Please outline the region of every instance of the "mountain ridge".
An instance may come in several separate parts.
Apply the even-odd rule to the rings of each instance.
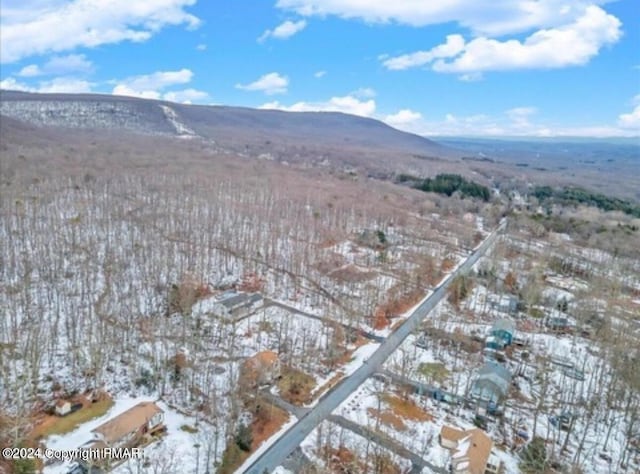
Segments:
[[[451,150],[424,137],[398,130],[376,119],[337,112],[293,112],[270,109],[258,109],[225,105],[205,105],[183,104],[160,100],[101,94],[77,94],[37,93],[4,90],[0,92],[0,112],[4,115],[30,123],[68,128],[120,128],[139,133],[153,133],[170,134],[175,132],[162,114],[163,106],[171,109],[194,135],[221,143],[227,141],[233,144],[244,139],[249,146],[257,146],[260,140],[273,142],[279,140],[296,141],[322,140],[323,145],[374,148],[414,153],[451,155]]]

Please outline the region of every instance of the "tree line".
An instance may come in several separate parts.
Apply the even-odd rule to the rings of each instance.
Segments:
[[[594,193],[579,187],[568,187],[560,189],[555,189],[549,186],[537,186],[534,190],[533,195],[542,203],[551,201],[566,204],[583,204],[599,208],[604,211],[621,211],[629,215],[636,217],[640,217],[640,206],[634,204],[629,201],[612,197],[599,193]]]

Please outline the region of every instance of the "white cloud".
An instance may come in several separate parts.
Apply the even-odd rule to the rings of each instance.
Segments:
[[[600,49],[618,41],[622,34],[620,20],[597,6],[591,5],[582,10],[582,14],[568,23],[553,28],[537,30],[522,41],[516,39],[498,40],[482,36],[466,42],[461,35],[448,35],[445,43],[428,50],[385,59],[382,64],[389,69],[406,69],[430,64],[433,70],[438,72],[463,73],[461,79],[475,78],[474,74],[484,71],[541,68],[541,69],[583,65],[599,53]]]
[[[71,0],[63,2],[59,0],[41,0],[35,3],[29,2],[10,2],[2,7],[3,11],[0,20],[0,47],[2,63],[10,63],[33,55],[72,50],[79,47],[92,47],[124,41],[146,41],[165,26],[176,25],[198,26],[199,20],[193,15],[186,12],[185,7],[193,5],[195,0],[134,1],[126,0]]]
[[[196,50],[201,51],[205,51],[207,49],[207,45],[203,43],[196,45]]]
[[[304,20],[295,21],[287,20],[282,23],[276,27],[272,30],[266,30],[258,39],[259,42],[263,42],[270,38],[281,39],[287,39],[303,30],[307,26],[307,22]]]
[[[11,90],[15,90],[28,92],[51,93],[86,93],[92,91],[93,83],[80,79],[63,77],[41,82],[36,86],[32,86],[16,81],[14,78],[10,77],[0,82],[0,89]]]
[[[277,7],[306,17],[333,15],[346,19],[358,19],[370,23],[388,23],[393,22],[417,27],[454,22],[476,34],[494,36],[524,32],[542,28],[552,27],[569,22],[581,14],[587,6],[606,3],[607,0],[513,0],[440,0],[436,1],[414,0],[277,0]]]
[[[27,85],[23,83],[18,82],[15,78],[11,77],[6,78],[0,81],[0,89],[5,90],[26,91],[30,92],[35,91]]]
[[[179,90],[165,90],[168,88],[178,85],[188,84],[193,79],[193,72],[188,69],[184,68],[176,71],[158,71],[150,74],[134,76],[120,80],[110,81],[116,85],[113,87],[112,94],[159,100],[187,103],[209,101],[209,93],[192,88],[188,88]]]
[[[43,73],[39,66],[35,64],[31,64],[24,67],[19,71],[18,76],[25,77],[33,77],[38,76],[43,74]]]
[[[165,100],[173,102],[179,102],[183,103],[190,104],[194,102],[201,102],[209,100],[209,94],[206,92],[198,90],[191,88],[181,90],[168,92],[164,94],[162,98]]]
[[[503,41],[481,37],[473,39],[465,45],[463,53],[450,62],[440,59],[433,64],[433,70],[440,72],[452,72],[463,73],[494,70],[545,68],[558,68],[585,64],[592,58],[597,55],[602,47],[617,42],[622,34],[620,21],[597,6],[591,6],[586,9],[583,15],[574,22],[557,28],[536,31],[522,42],[514,39]]]
[[[235,88],[248,91],[261,91],[268,95],[287,93],[287,88],[289,84],[289,79],[285,76],[283,76],[276,72],[272,72],[262,76],[254,82],[245,85],[241,84],[236,84]]]
[[[161,98],[161,93],[155,90],[140,90],[134,89],[129,86],[125,84],[118,84],[113,88],[112,93],[113,95],[135,97],[143,98],[148,99],[154,99],[156,100]]]
[[[511,120],[511,127],[515,129],[528,130],[532,125],[529,119],[538,112],[535,107],[517,107],[507,110],[505,113],[507,117]]]
[[[108,81],[108,84],[113,85],[112,94],[184,103],[203,102],[210,102],[209,93],[193,88],[187,88],[175,90],[167,90],[174,86],[183,85],[191,82],[193,75],[192,71],[186,68],[174,71],[158,71],[150,74],[134,76],[124,79]],[[81,93],[93,91],[96,84],[79,78],[69,77],[57,77],[53,79],[39,82],[37,86],[18,81],[12,77],[0,81],[0,89],[17,90],[32,92]]]
[[[640,105],[636,105],[633,110],[629,113],[625,113],[620,115],[618,120],[618,124],[621,128],[630,130],[635,131],[636,135],[640,135]]]
[[[33,77],[43,75],[60,75],[72,73],[90,73],[93,69],[92,63],[88,60],[84,54],[72,54],[64,56],[54,56],[47,61],[42,67],[35,64],[28,65],[22,68],[18,75],[24,77]]]
[[[161,98],[161,91],[166,88],[174,85],[190,83],[194,73],[188,69],[184,68],[176,71],[158,71],[151,74],[134,76],[122,80],[112,81],[116,84],[113,89],[112,94],[157,99]]]
[[[394,114],[388,115],[383,119],[386,123],[394,127],[399,128],[405,127],[416,122],[422,118],[422,114],[418,112],[408,109],[402,109]]]
[[[68,78],[65,77],[61,78],[56,78],[50,81],[41,82],[37,92],[62,93],[82,93],[91,92],[92,88],[92,83],[82,79]]]
[[[307,102],[301,101],[289,106],[281,104],[277,101],[264,104],[259,108],[266,109],[275,109],[296,112],[321,111],[324,112],[339,112],[367,117],[373,116],[376,109],[376,104],[373,99],[365,100],[359,98],[352,95],[341,96],[333,97],[326,101],[320,102]]]
[[[389,124],[406,131],[428,136],[489,136],[508,137],[518,136],[551,137],[573,136],[578,137],[621,137],[638,136],[640,131],[640,106],[630,114],[621,114],[618,126],[606,125],[558,126],[533,119],[539,111],[534,107],[516,107],[495,115],[477,114],[466,116],[457,115],[449,113],[440,119],[431,119],[419,118],[402,124],[398,123],[394,124],[386,120]],[[628,121],[622,119],[628,115]]]
[[[620,115],[618,126],[606,125],[559,126],[536,120],[538,108],[530,106],[513,107],[495,115],[475,114],[465,116],[447,113],[441,119],[424,117],[422,113],[409,109],[401,109],[395,113],[384,116],[376,113],[376,103],[374,99],[365,100],[350,94],[345,96],[336,96],[326,101],[314,102],[300,101],[288,106],[277,101],[262,104],[259,109],[274,109],[295,112],[324,111],[340,112],[379,119],[396,128],[409,132],[427,136],[485,136],[508,137],[530,136],[535,137],[560,137],[564,136],[587,137],[627,137],[640,135],[640,103],[631,113]]]
[[[328,73],[324,70],[320,70],[316,72],[315,71],[314,76],[316,78],[321,78],[323,77]]]
[[[360,88],[353,91],[348,95],[351,95],[360,98],[372,98],[376,96],[376,91],[373,89],[369,87],[362,87],[364,88]]]
[[[439,58],[447,58],[456,56],[464,50],[465,42],[464,38],[458,34],[454,34],[446,36],[446,42],[427,51],[420,51],[386,59],[383,61],[383,65],[390,70],[401,70],[425,65]]]

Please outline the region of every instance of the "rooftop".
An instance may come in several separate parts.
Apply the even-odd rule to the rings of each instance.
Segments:
[[[219,302],[228,309],[233,309],[240,306],[249,305],[259,301],[263,298],[259,293],[234,293],[236,294],[223,295]]]
[[[492,440],[483,430],[476,428],[464,431],[447,426],[443,426],[440,433],[441,437],[457,442],[457,446],[452,453],[452,458],[459,461],[455,464],[459,467],[465,466],[472,474],[483,474],[493,446]]]
[[[513,334],[515,330],[515,326],[514,322],[507,318],[503,318],[495,321],[491,329],[492,332],[502,330]]]
[[[278,353],[271,351],[262,351],[257,353],[253,356],[246,360],[247,365],[256,366],[267,367],[272,365],[278,361]]]
[[[112,443],[121,439],[126,435],[136,430],[148,422],[155,414],[164,412],[153,402],[142,402],[127,410],[94,429],[92,432],[102,435],[103,439],[108,443]]]
[[[511,380],[511,374],[507,368],[495,362],[487,362],[480,368],[474,381],[474,385],[479,382],[489,381],[501,392],[500,396],[504,396],[507,394]]]

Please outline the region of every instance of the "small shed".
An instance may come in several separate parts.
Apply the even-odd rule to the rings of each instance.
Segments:
[[[515,326],[514,322],[507,318],[503,318],[494,322],[494,323],[490,331],[491,336],[501,341],[504,346],[508,346],[512,344],[515,332]]]
[[[69,400],[61,399],[55,403],[55,411],[56,415],[60,416],[64,416],[68,415],[71,411],[71,403]]]

